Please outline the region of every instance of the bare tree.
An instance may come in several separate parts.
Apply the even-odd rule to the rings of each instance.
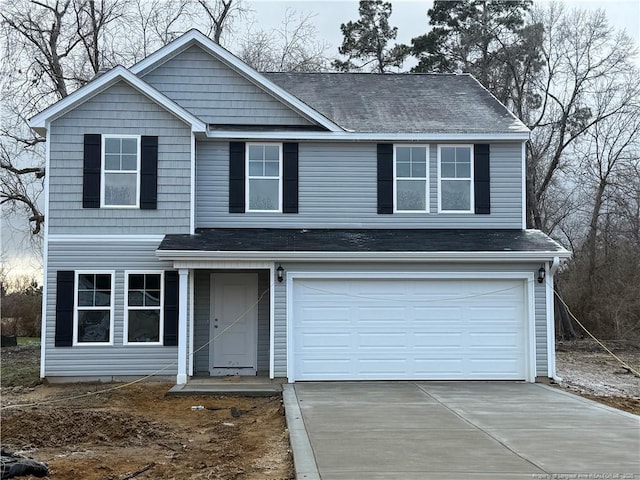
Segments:
[[[206,21],[204,33],[215,41],[216,43],[221,44],[223,33],[227,33],[232,27],[233,22],[241,18],[245,18],[250,10],[244,6],[241,0],[197,0],[197,4],[199,5],[202,12],[204,12]]]
[[[268,31],[260,30],[252,32],[250,27],[239,47],[238,56],[245,62],[259,71],[314,72],[325,70],[328,65],[328,59],[326,55],[329,45],[324,41],[318,39],[318,32],[312,21],[314,14],[302,15],[292,9],[288,8],[279,28]]]

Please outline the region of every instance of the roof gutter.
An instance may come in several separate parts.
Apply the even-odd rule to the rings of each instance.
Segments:
[[[267,261],[289,261],[322,262],[340,261],[355,262],[391,262],[414,261],[437,262],[498,262],[519,260],[520,261],[550,261],[556,258],[566,258],[571,255],[567,250],[557,251],[544,251],[534,252],[530,251],[474,252],[302,252],[274,251],[204,251],[182,250],[166,250],[156,250],[156,257],[165,260],[180,260],[201,261],[205,260],[248,261],[256,260]]]

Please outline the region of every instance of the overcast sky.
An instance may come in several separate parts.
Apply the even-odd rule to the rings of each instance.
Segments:
[[[339,24],[358,19],[358,0],[297,0],[291,1],[269,0],[245,0],[255,16],[256,27],[266,30],[279,27],[288,7],[303,15],[314,13],[312,21],[318,31],[319,39],[328,42],[331,48],[327,52],[330,56],[335,53],[342,40]],[[625,29],[640,47],[640,0],[579,1],[563,0],[568,8],[605,9],[611,24],[619,29]],[[393,11],[390,21],[391,25],[398,27],[398,43],[409,43],[412,38],[427,31],[427,21],[426,12],[433,2],[425,0],[392,0]],[[40,268],[39,262],[30,256],[31,247],[26,235],[16,232],[6,224],[6,220],[3,216],[0,240],[2,247],[2,262],[15,274],[35,272]],[[243,26],[238,26],[238,33],[244,31]],[[539,4],[545,0],[536,0]]]

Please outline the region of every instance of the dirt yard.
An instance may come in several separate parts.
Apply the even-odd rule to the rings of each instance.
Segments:
[[[97,395],[92,393],[115,385],[64,385],[6,386],[2,384],[1,438],[3,446],[50,465],[50,479],[118,480],[131,479],[293,479],[293,468],[281,397],[166,397],[170,384],[149,382]],[[5,348],[2,353],[3,378],[7,366]],[[27,353],[23,351],[12,356],[23,360]],[[193,411],[191,406],[202,405],[206,409]],[[14,408],[17,404],[34,404],[30,406]],[[92,394],[69,400],[63,400],[88,393]]]
[[[572,392],[614,407],[640,415],[640,378],[626,370],[620,363],[607,353],[594,341],[585,339],[570,342],[558,343],[556,348],[557,374],[562,380],[558,386]],[[609,341],[605,343],[612,352],[636,371],[640,371],[640,344],[633,342]]]

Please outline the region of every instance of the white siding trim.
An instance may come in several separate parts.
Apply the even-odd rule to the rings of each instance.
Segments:
[[[188,340],[187,329],[188,301],[188,282],[190,270],[186,269],[179,269],[179,303],[178,326],[178,350],[176,385],[182,385],[187,383],[187,344]]]
[[[49,242],[56,243],[68,243],[99,242],[161,242],[165,235],[126,235],[122,234],[108,235],[77,235],[55,234],[48,235]]]
[[[270,288],[269,294],[270,308],[269,312],[270,317],[269,322],[269,378],[272,379],[275,377],[275,356],[274,352],[275,346],[275,276],[276,268],[275,263],[272,263],[269,268],[269,272],[270,278],[269,282]]]
[[[527,197],[526,180],[527,176],[526,157],[526,141],[523,140],[521,150],[521,182],[522,220],[522,229],[525,230],[527,221]]]
[[[360,278],[371,279],[495,279],[519,279],[524,281],[524,289],[526,302],[524,314],[527,329],[525,333],[526,357],[526,382],[535,382],[536,364],[535,328],[534,273],[530,272],[506,272],[502,271],[482,272],[408,272],[404,271],[390,272],[364,272],[352,271],[330,272],[313,272],[288,270],[286,281],[287,288],[286,295],[286,304],[287,326],[286,332],[287,370],[288,383],[295,383],[295,374],[293,354],[293,282],[295,278],[356,279]]]
[[[189,277],[189,312],[190,316],[189,321],[189,334],[188,357],[188,375],[193,377],[194,363],[194,325],[195,319],[194,302],[195,290],[194,292],[195,284],[195,274],[192,273]]]
[[[279,131],[259,132],[223,130],[207,130],[207,138],[214,139],[238,139],[245,140],[250,139],[255,141],[264,140],[278,141],[293,140],[323,140],[332,142],[343,141],[388,142],[451,142],[455,141],[470,142],[502,142],[523,141],[529,139],[529,133],[522,132],[506,133],[482,133],[472,134],[444,133],[440,134],[434,133],[367,133],[336,131],[325,132],[303,131]]]
[[[196,200],[196,144],[195,133],[192,132],[191,137],[191,149],[190,166],[191,170],[190,175],[190,234],[195,234]]]
[[[44,197],[45,201],[44,208],[44,217],[45,215],[44,230],[43,261],[43,287],[42,294],[41,327],[40,378],[44,378],[46,370],[46,347],[47,309],[48,282],[49,276],[48,254],[49,248],[48,244],[49,240],[49,189],[50,167],[50,136],[46,136],[45,143],[45,168],[44,191]],[[48,122],[46,127],[48,130]]]
[[[144,95],[183,121],[191,126],[193,132],[204,132],[208,129],[206,124],[132,73],[124,67],[119,65],[44,110],[30,119],[29,123],[31,127],[39,133],[44,134],[49,128],[49,123],[120,81],[124,81]]]

